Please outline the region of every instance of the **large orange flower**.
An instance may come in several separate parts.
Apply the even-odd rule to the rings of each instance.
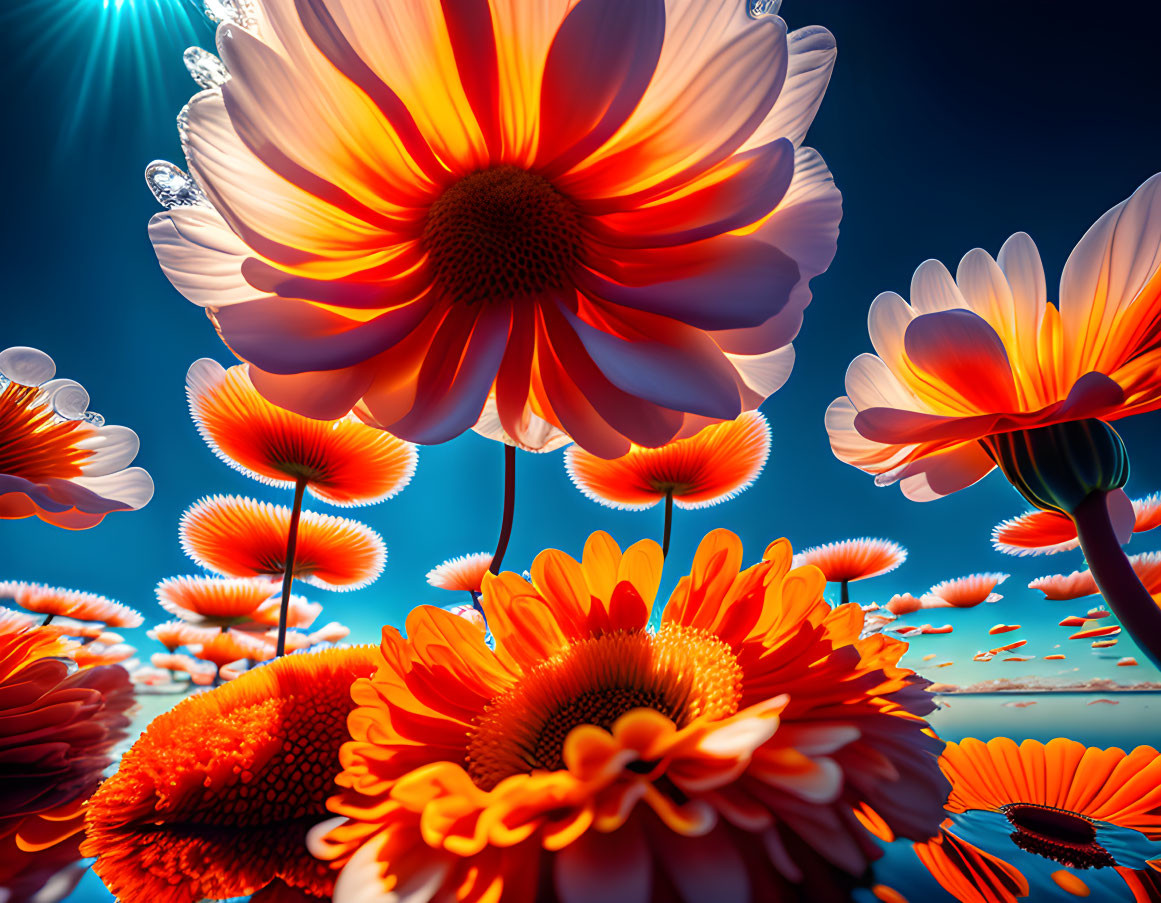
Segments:
[[[1076,549],[1079,543],[1076,526],[1069,517],[1057,511],[1045,510],[1033,510],[1001,522],[992,531],[992,542],[997,551],[1016,556],[1051,554]],[[1144,498],[1131,500],[1134,516],[1132,532],[1146,532],[1161,526],[1161,493],[1153,493]]]
[[[942,886],[964,903],[1010,903],[1031,893],[1028,878],[1003,858],[1012,848],[993,848],[997,831],[986,832],[991,839],[982,850],[969,840],[992,820],[1004,819],[1003,831],[1017,848],[1071,869],[1092,869],[1090,883],[1100,881],[1103,869],[1115,869],[1132,890],[1148,883],[1133,875],[1133,869],[1146,869],[1153,843],[1161,839],[1161,753],[1143,745],[1128,753],[1116,748],[1100,749],[1060,737],[1044,744],[1029,739],[1019,744],[1003,736],[986,742],[971,738],[947,745],[939,764],[953,786],[946,808],[951,815],[934,841],[916,845],[916,852]],[[1155,899],[1134,895],[1142,903]]]
[[[18,581],[0,581],[0,598],[10,599],[23,608],[45,616],[47,623],[57,616],[84,621],[100,622],[112,627],[135,628],[143,624],[143,615],[130,607],[93,593]]]
[[[574,484],[591,500],[610,507],[640,510],[650,508],[671,496],[676,507],[694,509],[714,505],[734,497],[749,487],[762,471],[770,451],[770,428],[761,412],[753,411],[727,422],[708,426],[689,438],[676,440],[658,448],[633,447],[626,455],[609,461],[574,445],[565,452],[566,469]]]
[[[505,432],[519,444],[536,447],[537,419],[561,428],[591,452],[616,458],[635,444],[653,447],[756,406],[786,380],[812,277],[826,269],[834,252],[842,201],[819,154],[800,145],[819,105],[833,65],[834,38],[819,26],[788,33],[781,18],[750,18],[743,3],[688,0],[472,0],[468,2],[348,0],[258,0],[217,35],[230,80],[191,99],[184,148],[195,184],[149,227],[162,270],[188,299],[206,308],[227,345],[251,365],[254,384],[272,402],[310,416],[333,418],[350,411],[413,442],[443,442],[473,426],[492,397]]]
[[[265,577],[281,579],[284,575],[291,512],[289,508],[246,498],[219,495],[205,498],[191,506],[182,516],[179,531],[182,545],[188,555],[202,567],[236,578]],[[297,548],[294,560],[294,578],[309,584],[332,590],[354,590],[373,582],[382,571],[387,555],[381,537],[356,520],[302,511],[297,534]]]
[[[349,684],[376,668],[371,646],[286,657],[247,673],[226,686],[188,698],[153,721],[87,807],[84,855],[98,857],[93,869],[123,903],[181,903],[250,895],[275,882],[324,900],[330,897],[334,875],[305,850],[305,831],[326,817],[325,800],[339,767],[338,750],[346,735],[346,718],[351,706]]]
[[[109,764],[111,747],[126,735],[126,711],[134,701],[128,673],[120,667],[95,667],[71,672],[66,659],[80,648],[50,628],[29,627],[16,618],[0,617],[0,895],[7,900],[30,900],[57,873],[71,868],[73,882],[81,874],[74,865],[80,857],[77,847],[83,823],[81,807],[100,781],[103,769]],[[70,880],[63,874],[57,881]]]
[[[67,529],[85,529],[98,525],[109,512],[140,509],[152,498],[154,486],[147,472],[138,467],[128,467],[140,447],[137,435],[126,427],[105,425],[102,417],[88,411],[89,395],[80,384],[68,379],[54,379],[55,363],[46,353],[18,345],[0,353],[0,519],[32,516]]]
[[[510,572],[485,577],[483,604],[496,649],[475,624],[443,610],[423,606],[408,616],[406,640],[394,628],[384,628],[380,668],[351,690],[359,705],[349,721],[353,741],[343,747],[341,788],[329,807],[347,820],[313,839],[315,853],[343,864],[335,900],[389,899],[522,901],[589,898],[647,902],[676,884],[716,887],[722,899],[773,899],[820,861],[857,875],[878,852],[871,835],[928,838],[939,825],[945,788],[934,759],[939,746],[921,717],[934,707],[923,680],[896,664],[906,645],[883,635],[859,640],[863,617],[857,605],[832,609],[823,599],[824,578],[815,567],[792,568],[789,542],[771,543],[760,563],[742,571],[742,545],[734,534],[718,529],[702,540],[689,576],[681,578],[655,632],[646,629],[661,576],[662,554],[651,540],[621,551],[606,533],[590,536],[581,563],[554,549],[536,556],[529,582]]]
[[[385,500],[397,494],[410,482],[415,470],[417,455],[415,447],[383,431],[369,427],[351,415],[335,420],[313,420],[271,405],[254,389],[244,364],[226,369],[211,359],[200,359],[191,366],[186,381],[191,413],[200,433],[215,453],[227,464],[267,484],[290,488],[301,479],[313,496],[336,505],[361,505]]]

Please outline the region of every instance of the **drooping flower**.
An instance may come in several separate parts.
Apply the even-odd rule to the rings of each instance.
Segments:
[[[199,576],[178,576],[164,579],[155,587],[159,605],[170,614],[195,626],[220,627],[233,626],[253,618],[260,606],[270,598],[274,589],[269,581],[261,579],[231,578],[219,578]]]
[[[205,498],[194,504],[183,514],[179,529],[183,549],[199,565],[227,576],[239,578],[262,577],[281,579],[285,568],[288,529],[291,513],[289,508],[246,498],[219,495]],[[295,578],[311,585],[334,590],[353,590],[369,584],[381,574],[387,553],[380,537],[364,525],[354,520],[306,511],[301,514],[293,569]]]
[[[13,600],[17,605],[29,611],[45,616],[47,621],[57,617],[64,617],[83,621],[98,622],[112,627],[135,628],[143,624],[143,616],[135,610],[123,604],[93,593],[18,581],[0,581],[0,598]],[[94,635],[104,629],[99,627]]]
[[[452,591],[460,591],[476,594],[481,592],[484,577],[489,571],[493,558],[491,553],[482,552],[448,559],[428,572],[425,578],[430,586]]]
[[[1037,578],[1028,584],[1029,588],[1040,590],[1048,600],[1067,601],[1095,594],[1100,591],[1091,570],[1073,572],[1067,575],[1060,574],[1048,575]],[[1150,552],[1131,556],[1127,558],[1133,571],[1149,594],[1161,594],[1161,552]]]
[[[89,397],[81,385],[69,379],[54,379],[56,366],[51,357],[36,349],[17,345],[0,353],[0,519],[15,519],[33,516],[67,529],[87,529],[100,523],[109,512],[140,509],[152,498],[154,487],[148,473],[139,467],[129,467],[139,448],[138,436],[129,428],[104,424],[103,418],[88,411]]]
[[[862,537],[829,543],[805,549],[796,556],[796,563],[800,565],[808,564],[820,568],[828,582],[838,582],[841,587],[841,600],[844,604],[849,601],[849,583],[882,575],[894,570],[906,561],[907,551],[899,544],[888,540],[866,537]]]
[[[574,445],[565,452],[565,466],[572,481],[585,496],[607,507],[636,510],[648,509],[671,496],[676,507],[694,509],[714,505],[732,498],[744,491],[757,479],[767,460],[770,448],[770,429],[765,417],[759,411],[749,411],[732,420],[706,427],[687,439],[679,439],[658,448],[633,447],[627,454],[609,461]]]
[[[225,686],[186,699],[154,721],[121,762],[118,772],[104,783],[87,807],[84,855],[98,857],[93,869],[123,903],[193,903],[198,900],[247,896],[277,882],[321,900],[329,899],[335,876],[309,854],[304,842],[307,830],[327,816],[325,801],[339,767],[339,747],[347,737],[346,719],[351,707],[350,683],[373,672],[376,663],[370,646],[285,657],[248,672]]]
[[[652,888],[694,881],[728,899],[796,897],[791,887],[820,862],[859,875],[877,852],[870,833],[926,839],[938,828],[945,789],[933,757],[940,743],[927,733],[922,716],[934,708],[924,680],[896,664],[906,645],[883,635],[859,639],[864,617],[857,605],[833,609],[823,600],[824,576],[814,567],[792,568],[792,551],[784,539],[770,545],[759,564],[741,571],[742,545],[734,534],[718,529],[702,540],[689,575],[678,582],[656,631],[646,629],[662,572],[658,544],[645,540],[622,552],[606,533],[590,536],[581,563],[554,549],[536,556],[529,582],[510,572],[484,578],[483,606],[496,644],[493,652],[479,627],[445,610],[422,606],[408,616],[405,640],[395,628],[384,628],[379,671],[351,689],[357,701],[332,810],[348,820],[313,838],[312,850],[344,865],[335,890],[335,901],[386,900],[406,892],[410,901],[574,899],[578,893],[627,902],[651,900]]]
[[[653,447],[753,408],[785,382],[812,278],[826,269],[834,252],[842,201],[819,154],[800,146],[828,82],[834,55],[833,37],[817,26],[788,33],[779,17],[750,18],[740,3],[707,8],[674,0],[589,0],[545,6],[541,0],[381,3],[370,0],[316,0],[308,5],[258,0],[245,26],[223,25],[217,39],[230,80],[195,96],[188,105],[185,148],[199,201],[155,216],[149,231],[162,268],[178,290],[208,312],[230,350],[251,363],[255,386],[274,403],[320,418],[350,411],[413,442],[443,442],[474,426],[492,395],[505,433],[522,445],[535,447],[536,417],[568,433],[589,451],[615,458],[635,444]]]
[[[945,607],[968,608],[987,603],[995,603],[1004,597],[995,591],[996,587],[1004,582],[1010,575],[1003,573],[991,572],[974,574],[946,580],[936,584],[929,589],[923,600],[923,607]]]
[[[1161,408],[1161,172],[1105,214],[1088,230],[1068,259],[1061,278],[1058,307],[1048,301],[1044,271],[1034,242],[1023,232],[1010,237],[995,260],[979,248],[962,258],[955,279],[939,261],[927,260],[914,272],[910,305],[894,292],[882,293],[871,306],[868,329],[877,354],[862,354],[847,368],[846,395],[832,403],[825,418],[833,451],[840,459],[876,476],[880,485],[898,482],[907,497],[927,501],[969,486],[997,467],[1031,505],[1067,515],[1076,527],[1080,546],[1110,605],[1156,663],[1161,664],[1161,611],[1133,575],[1121,546],[1130,534],[1135,515],[1123,490],[1129,474],[1128,454],[1111,421]]]
[[[31,901],[50,880],[75,883],[83,869],[77,866],[83,804],[99,783],[113,745],[124,737],[128,720],[124,714],[133,702],[133,689],[125,669],[115,666],[70,671],[67,659],[82,649],[52,629],[21,624],[19,618],[0,618],[0,895],[8,900]]]
[[[269,485],[291,488],[302,479],[311,495],[337,506],[365,505],[389,499],[404,489],[414,475],[417,457],[415,446],[367,425],[351,415],[332,420],[310,419],[272,405],[256,391],[243,364],[226,369],[211,359],[199,359],[189,369],[186,384],[191,413],[201,435],[213,451],[230,466]]]
[[[1002,736],[985,742],[973,738],[947,744],[939,764],[953,786],[946,808],[950,815],[936,839],[914,846],[919,858],[941,885],[963,903],[1011,903],[1034,892],[1027,877],[1004,858],[1014,852],[1006,843],[998,848],[996,837],[1006,834],[1015,847],[1070,869],[1086,869],[1086,884],[1100,886],[1107,868],[1120,876],[1111,892],[1142,885],[1133,870],[1147,869],[1147,860],[1156,856],[1161,835],[1161,754],[1151,747],[1140,746],[1128,753],[1116,748],[1100,749],[1060,737],[1044,744],[1029,739],[1019,744]],[[1133,896],[1142,903],[1153,898]],[[1001,830],[986,830],[999,822]]]
[[[1071,519],[1058,511],[1033,510],[1001,522],[992,531],[992,542],[997,551],[1016,556],[1053,554],[1078,548],[1079,544],[1076,528]],[[1161,493],[1153,493],[1144,498],[1132,500],[1134,516],[1133,532],[1145,532],[1161,526]]]

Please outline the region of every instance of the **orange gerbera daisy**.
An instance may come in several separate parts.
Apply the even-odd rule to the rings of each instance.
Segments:
[[[923,608],[944,607],[971,608],[981,604],[998,602],[1004,596],[994,591],[996,587],[1006,581],[1010,575],[1003,573],[991,572],[974,574],[958,578],[949,579],[936,584],[930,588],[923,598]]]
[[[1036,578],[1028,584],[1029,588],[1040,590],[1048,600],[1067,601],[1101,592],[1091,570],[1073,572],[1067,575],[1057,574]],[[1150,552],[1128,557],[1129,562],[1134,572],[1149,594],[1161,594],[1161,552]]]
[[[253,618],[261,605],[270,599],[274,589],[268,580],[239,578],[232,579],[197,576],[182,576],[163,579],[155,588],[159,605],[171,615],[197,626],[222,627],[237,625]]]
[[[52,628],[28,627],[15,618],[0,618],[0,890],[5,899],[31,899],[55,874],[73,865],[73,882],[79,875],[78,833],[83,828],[81,807],[99,783],[113,745],[126,736],[126,711],[133,704],[133,691],[127,672],[119,667],[96,667],[70,672],[66,657],[80,651],[76,644],[62,639]]]
[[[334,874],[310,856],[303,840],[308,829],[326,817],[325,801],[339,767],[338,751],[347,736],[346,719],[352,705],[349,688],[353,680],[373,673],[376,659],[370,646],[285,657],[248,672],[225,686],[188,698],[154,720],[87,806],[84,855],[98,857],[93,869],[123,903],[183,903],[250,895],[277,882],[315,898],[330,899]]]
[[[733,498],[748,488],[759,476],[769,456],[771,431],[763,414],[750,410],[733,420],[708,426],[686,439],[679,439],[657,448],[634,446],[622,456],[610,461],[574,445],[565,451],[565,466],[571,480],[586,497],[609,507],[643,511],[665,501],[665,523],[662,546],[667,554],[673,507],[695,509],[714,505]]]
[[[740,2],[710,6],[679,0],[584,0],[546,4],[541,0],[410,1],[314,0],[308,4],[258,0],[217,34],[229,80],[194,97],[188,105],[185,148],[192,178],[184,204],[154,217],[149,232],[162,267],[177,289],[208,312],[230,350],[252,364],[253,383],[270,401],[312,417],[333,418],[349,411],[414,442],[441,443],[476,425],[490,396],[508,436],[534,447],[535,417],[561,429],[591,452],[617,458],[633,444],[654,447],[757,406],[786,380],[812,277],[826,269],[834,252],[842,201],[819,154],[801,146],[834,65],[834,38],[817,26],[792,32],[775,16],[752,18]]]
[[[101,416],[88,411],[89,395],[76,381],[54,378],[56,367],[51,357],[36,349],[19,346],[0,351],[0,519],[17,519],[35,515],[46,522],[70,529],[85,529],[98,525],[109,512],[140,509],[152,498],[154,486],[147,472],[138,467],[128,467],[140,447],[137,435],[126,427],[105,425]]]
[[[75,590],[18,581],[0,581],[0,598],[10,599],[23,608],[45,616],[43,623],[47,625],[57,616],[84,621],[96,621],[112,627],[135,628],[143,624],[143,616],[134,609],[96,594]]]
[[[1039,889],[1029,886],[1028,878],[1003,858],[1011,850],[995,847],[998,831],[986,827],[1000,821],[1012,844],[1020,849],[1072,869],[1088,869],[1085,880],[1090,887],[1103,884],[1104,869],[1116,870],[1118,890],[1142,886],[1132,870],[1145,868],[1161,837],[1161,754],[1151,747],[1141,746],[1128,753],[1116,748],[1100,749],[1060,737],[1044,744],[1029,739],[1019,744],[1003,736],[986,742],[971,738],[947,745],[939,763],[953,786],[946,808],[950,815],[935,840],[914,846],[917,853],[939,883],[963,903],[1010,903]],[[969,840],[976,835],[986,837],[983,850]],[[1066,871],[1062,879],[1051,879],[1063,887],[1072,873]],[[1148,896],[1133,896],[1141,903],[1155,899]]]
[[[289,508],[241,497],[217,495],[205,498],[191,506],[182,516],[179,532],[183,549],[199,565],[227,576],[242,578],[266,576],[279,579],[283,577],[287,555],[287,538],[291,512]],[[361,523],[345,518],[303,511],[298,529],[293,571],[294,578],[318,587],[335,590],[353,590],[368,585],[381,573],[386,557],[386,550],[379,536]]]
[[[862,537],[854,539],[843,540],[805,549],[796,556],[796,563],[800,565],[808,564],[820,568],[828,582],[839,582],[841,587],[841,603],[849,602],[849,583],[878,576],[894,570],[906,561],[907,551],[897,543],[882,539]]]
[[[1077,548],[1079,544],[1076,527],[1069,517],[1059,512],[1050,510],[1033,510],[1019,516],[1005,520],[994,528],[992,534],[993,546],[1002,553],[1019,556],[1030,555],[1052,554]],[[1161,493],[1154,493],[1142,499],[1135,499],[1131,502],[1134,514],[1133,532],[1143,532],[1151,530],[1161,525]]]
[[[1104,215],[1086,233],[1067,260],[1060,282],[1058,307],[1048,301],[1045,276],[1038,252],[1030,237],[1020,232],[1006,241],[996,260],[978,248],[963,257],[954,280],[944,265],[931,259],[915,270],[909,303],[893,292],[882,293],[871,306],[868,329],[877,354],[859,355],[847,369],[847,395],[833,402],[825,415],[832,448],[838,458],[876,476],[878,484],[899,482],[905,495],[917,500],[935,499],[973,484],[997,467],[1034,507],[1067,515],[1074,523],[1088,563],[1109,602],[1133,636],[1161,666],[1161,609],[1134,577],[1121,546],[1130,533],[1134,515],[1122,490],[1130,474],[1127,451],[1109,421],[1161,409],[1161,172]]]
[[[335,420],[310,419],[272,405],[256,391],[243,364],[226,369],[212,359],[199,359],[189,368],[186,383],[191,413],[201,435],[220,458],[234,468],[269,485],[291,488],[301,481],[312,495],[332,504],[345,506],[369,504],[389,499],[404,489],[414,475],[417,457],[416,446],[367,425],[351,415]]]
[[[224,666],[240,660],[263,661],[273,657],[273,649],[260,639],[236,630],[230,629],[218,632],[207,643],[189,646],[192,655],[200,660],[212,663],[220,671]]]
[[[824,578],[815,567],[794,568],[788,541],[772,542],[759,563],[742,571],[742,546],[735,534],[717,529],[701,542],[690,575],[679,580],[655,632],[646,628],[661,576],[661,548],[647,539],[622,552],[604,532],[589,537],[581,563],[553,549],[536,556],[529,582],[510,572],[484,578],[483,605],[496,646],[493,652],[478,625],[428,605],[409,614],[405,640],[395,628],[384,628],[380,670],[351,689],[359,705],[348,720],[353,740],[343,748],[342,788],[329,807],[347,820],[312,839],[315,853],[344,865],[334,893],[338,903],[396,893],[420,901],[503,899],[506,903],[590,897],[645,902],[671,884],[716,887],[722,899],[775,899],[822,859],[856,876],[878,852],[871,835],[928,838],[940,823],[945,787],[933,757],[939,746],[921,717],[934,707],[924,681],[897,664],[906,644],[882,635],[859,639],[864,617],[857,605],[833,609],[823,600]]]

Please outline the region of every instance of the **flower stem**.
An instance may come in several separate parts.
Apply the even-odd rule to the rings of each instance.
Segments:
[[[495,551],[489,569],[494,574],[498,574],[509,543],[514,516],[516,469],[516,454],[517,450],[515,446],[504,444],[504,493],[502,523]]]
[[[50,613],[45,616],[40,626],[46,626],[50,624],[53,620],[55,616],[55,613]]]
[[[472,600],[472,605],[475,611],[477,611],[480,615],[486,619],[480,600],[480,594],[469,589],[469,593]]]
[[[1080,545],[1088,565],[1104,599],[1123,627],[1156,666],[1161,667],[1161,608],[1139,579],[1118,540],[1108,513],[1107,492],[1092,492],[1071,513],[1076,526]]]
[[[668,552],[670,545],[673,516],[673,489],[669,488],[666,493],[664,505],[664,519],[662,543],[663,558],[667,557]]]
[[[296,481],[295,492],[288,533],[283,576],[278,638],[275,657],[280,657],[285,654],[286,638],[291,591],[294,578],[294,570],[299,524],[304,493],[308,481],[301,477]]]
[[[849,590],[849,580],[842,580],[840,586],[841,586],[840,595],[840,604],[844,605],[850,603]]]

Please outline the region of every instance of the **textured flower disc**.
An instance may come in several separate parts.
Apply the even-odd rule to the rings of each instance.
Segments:
[[[158,602],[169,614],[194,624],[220,627],[232,625],[253,617],[263,603],[267,601],[278,588],[267,579],[223,578],[196,576],[181,576],[163,579],[156,587]]]
[[[0,350],[0,482],[0,519],[36,516],[47,522],[70,529],[85,529],[96,525],[111,511],[140,509],[152,498],[154,488],[150,476],[139,467],[129,467],[139,448],[138,436],[129,428],[103,424],[101,417],[87,413],[89,397],[81,385],[69,379],[53,379],[56,365],[45,352],[23,346]]]
[[[907,551],[897,543],[883,539],[864,537],[833,542],[804,550],[796,556],[796,564],[801,565],[809,564],[819,568],[829,582],[857,581],[885,574],[897,568],[906,561]]]
[[[266,577],[280,579],[285,571],[286,550],[291,514],[290,508],[240,497],[218,495],[205,498],[191,506],[182,516],[179,533],[183,549],[199,565],[227,576],[239,578]],[[361,523],[350,519],[304,511],[299,522],[294,571],[295,578],[312,585],[333,590],[353,590],[371,583],[382,571],[386,557],[386,550],[380,537]]]
[[[118,772],[104,783],[87,808],[84,854],[98,857],[93,868],[122,903],[181,903],[251,895],[276,880],[317,897],[330,898],[334,874],[307,852],[305,832],[328,816],[324,804],[340,766],[338,752],[347,737],[346,718],[351,708],[350,683],[373,672],[376,661],[369,646],[284,657],[245,674],[225,686],[187,698],[154,721],[124,757]]]
[[[134,628],[143,624],[143,616],[134,609],[96,594],[81,591],[15,581],[0,582],[0,598],[12,600],[24,609],[43,615],[61,616],[82,621],[96,621],[112,627],[125,628]]]
[[[836,57],[833,36],[817,25],[789,33],[778,16],[750,17],[742,1],[707,5],[683,0],[468,0],[312,0],[308,3],[255,0],[242,27],[222,26],[217,43],[230,77],[188,103],[184,144],[198,204],[174,207],[152,219],[150,236],[164,273],[189,300],[205,308],[231,351],[249,363],[255,388],[274,403],[321,420],[355,414],[412,442],[442,443],[479,424],[493,398],[500,428],[485,431],[525,448],[545,448],[563,433],[602,457],[620,457],[635,444],[651,448],[756,407],[787,380],[813,277],[827,269],[835,249],[842,200],[820,155],[801,144],[822,99]]]
[[[706,427],[689,438],[676,440],[658,448],[634,447],[624,456],[611,460],[604,459],[575,446],[565,452],[565,465],[571,479],[584,495],[601,504],[614,508],[645,509],[655,505],[671,492],[677,507],[694,509],[713,505],[735,497],[749,487],[759,476],[768,458],[770,449],[770,428],[763,414],[755,411],[743,413],[738,419]]]
[[[713,888],[715,900],[846,899],[811,886],[818,870],[863,875],[874,851],[867,834],[927,839],[938,830],[946,787],[934,759],[941,743],[928,733],[923,717],[934,706],[925,681],[897,664],[906,644],[882,635],[860,638],[864,619],[857,605],[832,610],[823,597],[825,578],[814,566],[793,568],[789,542],[772,542],[759,562],[744,570],[738,537],[717,529],[700,543],[690,575],[680,578],[655,631],[648,627],[663,568],[661,549],[649,539],[622,550],[604,532],[591,535],[579,562],[553,549],[536,556],[528,580],[510,572],[485,577],[482,600],[494,649],[479,624],[427,605],[409,614],[405,635],[385,627],[378,672],[351,688],[356,702],[332,810],[347,820],[311,836],[314,853],[344,865],[334,893],[337,903],[384,896],[394,887],[424,887],[423,900],[470,900],[465,887],[504,901],[591,899],[646,903],[671,884]]]
[[[1073,740],[1058,737],[1045,744],[1030,739],[1018,744],[1005,736],[984,742],[973,738],[947,744],[939,764],[953,786],[946,807],[951,816],[935,840],[914,847],[920,859],[940,884],[959,899],[1013,901],[1030,893],[1028,880],[1003,857],[1017,854],[1010,846],[978,848],[962,836],[967,829],[956,820],[958,814],[988,812],[1004,815],[1014,847],[1073,869],[1115,869],[1131,888],[1142,883],[1129,872],[1146,867],[1146,862],[1120,862],[1102,842],[1102,828],[1111,826],[1137,832],[1150,841],[1161,841],[1161,753],[1146,745],[1128,751],[1087,747]],[[1143,903],[1153,898],[1146,896],[1133,896]],[[996,895],[980,896],[988,888]]]
[[[493,558],[492,553],[482,552],[448,559],[427,573],[426,578],[429,585],[447,590],[480,593],[484,576],[489,571]]]
[[[191,413],[201,435],[217,455],[233,467],[269,485],[292,487],[298,479],[306,480],[309,493],[335,505],[361,505],[387,500],[403,490],[414,474],[418,455],[415,446],[348,415],[336,420],[313,420],[274,406],[256,391],[243,364],[226,369],[211,359],[200,359],[190,367],[186,383]]]
[[[997,602],[1003,596],[993,591],[1011,575],[1002,573],[980,573],[943,581],[931,587],[926,595],[948,606],[960,608],[969,608],[985,603]]]
[[[875,476],[880,486],[898,482],[905,496],[922,501],[946,495],[976,483],[997,465],[984,446],[998,436],[1083,420],[1109,421],[1154,410],[1161,404],[1161,298],[1156,286],[1161,267],[1161,174],[1156,174],[1096,221],[1071,252],[1060,279],[1057,304],[1049,299],[1048,284],[1037,247],[1026,233],[1016,233],[1004,243],[995,259],[979,247],[964,255],[954,275],[939,261],[929,260],[917,267],[910,285],[910,303],[896,292],[883,292],[871,304],[867,328],[876,353],[857,356],[846,371],[846,395],[832,402],[824,419],[836,457]]]

